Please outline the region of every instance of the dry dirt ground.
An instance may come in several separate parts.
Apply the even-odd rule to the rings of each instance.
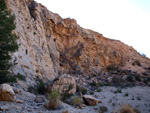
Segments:
[[[99,110],[101,106],[103,106],[107,107],[108,111],[105,113],[112,113],[112,111],[119,113],[118,110],[122,104],[130,104],[134,109],[138,109],[140,112],[141,113],[150,113],[150,87],[142,87],[138,86],[129,88],[130,87],[121,89],[114,87],[110,87],[106,86],[108,87],[101,87],[101,91],[99,92],[95,91],[95,93],[91,96],[93,96],[102,101],[102,103],[98,103],[98,105],[96,106],[87,106],[82,109],[78,109],[70,105],[68,105],[64,103],[62,103],[64,107],[60,110],[49,110],[45,109],[43,105],[45,104],[45,102],[41,103],[36,103],[35,100],[36,95],[33,94],[28,92],[23,91],[19,94],[16,94],[16,98],[23,101],[23,103],[16,103],[4,102],[0,102],[0,113],[62,113],[62,112],[67,110],[70,113],[99,113]]]

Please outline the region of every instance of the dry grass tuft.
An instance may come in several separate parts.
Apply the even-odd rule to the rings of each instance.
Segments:
[[[60,99],[61,97],[59,92],[57,91],[52,91],[50,94],[50,98],[49,96],[50,100],[47,106],[48,109],[56,110],[60,108]]]
[[[119,110],[119,113],[137,113],[133,111],[135,110],[128,104],[123,105]]]
[[[71,103],[73,106],[77,106],[81,107],[82,105],[82,101],[81,97],[77,96],[74,96],[71,101]]]

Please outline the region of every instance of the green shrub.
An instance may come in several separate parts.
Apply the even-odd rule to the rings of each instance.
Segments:
[[[132,65],[142,66],[139,60],[137,60],[133,62]]]
[[[44,94],[45,92],[45,86],[44,88],[45,85],[43,81],[44,80],[38,80],[36,88],[38,93],[40,94]]]
[[[87,94],[87,89],[81,86],[77,85],[77,92],[81,92],[83,95],[86,94]]]
[[[128,75],[126,79],[128,80],[126,81],[133,82],[134,82],[134,77],[130,75]]]
[[[67,100],[71,98],[73,95],[74,94],[63,93],[62,95],[61,93],[62,100],[63,102],[68,103]]]
[[[135,113],[141,113],[138,109],[134,109]]]
[[[103,84],[106,86],[111,86],[111,83],[108,82],[108,83]]]
[[[45,94],[46,93],[45,84],[42,80],[38,80],[37,83],[37,85],[33,86],[35,87],[31,86],[27,89],[29,90],[28,91],[34,94]]]
[[[139,97],[135,97],[139,100],[141,100],[141,98]]]
[[[104,85],[100,82],[96,84],[98,85],[96,86],[100,86],[100,87]]]
[[[92,91],[89,92],[91,93],[89,94],[94,95],[94,92]]]
[[[29,87],[28,88],[28,92],[35,94],[38,94],[37,89],[35,87],[31,86]]]
[[[106,67],[107,71],[114,71],[118,69],[118,67],[113,64],[109,65]]]
[[[102,90],[101,89],[97,89],[97,92],[101,92]]]
[[[113,84],[119,86],[117,85],[121,85],[125,83],[125,80],[121,77],[123,76],[113,76],[112,78],[112,82]]]
[[[3,82],[0,82],[1,83],[12,83],[10,82],[15,83],[17,82],[17,79],[22,80],[26,81],[25,80],[25,77],[23,75],[19,74],[15,75],[8,75],[3,78],[0,78],[1,80],[0,81],[3,80]]]
[[[94,81],[89,84],[92,86],[97,86],[96,81],[95,83]]]
[[[81,106],[82,105],[82,101],[81,97],[77,96],[74,96],[71,101],[71,104],[74,106]]]
[[[138,75],[136,77],[135,75],[135,79],[138,81],[141,81],[141,77]]]
[[[135,63],[139,66],[141,66],[141,64],[139,60],[136,60]]]
[[[118,94],[119,93],[122,93],[122,90],[121,89],[117,89]]]
[[[105,106],[100,106],[100,108],[99,113],[103,113],[108,111],[108,108]]]
[[[115,92],[114,90],[115,95],[117,93],[122,93],[122,90],[118,88]]]
[[[130,94],[126,93],[125,92],[125,96],[128,96]]]
[[[145,79],[143,80],[145,84],[148,84],[150,81],[150,77],[145,77],[147,78],[143,78]]]
[[[59,92],[60,91],[55,91],[57,90],[53,91],[52,91],[49,96],[50,101],[49,102],[47,108],[50,109],[54,110],[59,109],[60,105],[60,102],[61,96]]]
[[[21,80],[25,81],[25,76],[24,76],[19,73],[16,75],[16,79],[17,77],[20,81]]]

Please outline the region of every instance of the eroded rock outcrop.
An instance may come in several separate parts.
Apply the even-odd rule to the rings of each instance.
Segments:
[[[53,83],[48,85],[48,90],[54,91],[52,90],[57,90],[61,93],[63,93],[74,94],[76,91],[76,82],[74,77],[73,77],[69,75],[65,74],[57,78],[53,81]]]
[[[32,0],[17,0],[9,1],[11,0],[6,0],[7,2],[8,8],[12,10],[16,17],[16,28],[15,33],[21,38],[18,40],[19,46],[19,51],[14,54],[14,60],[18,62],[18,63],[15,69],[13,69],[14,73],[18,73],[26,75],[26,79],[28,84],[35,84],[34,79],[53,80],[57,75],[65,73],[74,74],[91,75],[101,73],[102,71],[106,71],[107,66],[113,66],[122,69],[130,70],[140,72],[138,73],[144,72],[145,68],[150,67],[150,63],[149,59],[143,57],[137,53],[137,51],[130,47],[117,40],[112,40],[104,37],[103,35],[88,29],[84,29],[77,24],[76,20],[68,18],[64,19],[57,14],[55,14],[47,10],[47,8],[40,4]],[[139,60],[142,66],[134,66],[131,64],[137,60]]]

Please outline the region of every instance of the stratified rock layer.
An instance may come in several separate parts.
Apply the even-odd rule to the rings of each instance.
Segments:
[[[145,68],[150,67],[150,63],[149,59],[143,57],[137,53],[137,51],[130,47],[117,40],[113,40],[105,38],[102,34],[86,29],[84,29],[77,24],[76,20],[68,18],[66,19],[61,18],[60,16],[49,11],[43,5],[39,4],[32,0],[6,0],[7,2],[8,8],[12,10],[16,17],[16,28],[15,33],[21,38],[18,40],[19,46],[19,51],[14,54],[14,60],[18,62],[17,66],[13,71],[21,74],[26,75],[27,83],[30,84],[34,83],[34,79],[53,80],[57,75],[62,73],[77,74],[90,75],[97,74],[103,71],[106,71],[106,68],[109,66],[117,67],[121,69],[125,69],[139,72],[143,72]],[[133,66],[132,63],[138,60],[142,66]]]

